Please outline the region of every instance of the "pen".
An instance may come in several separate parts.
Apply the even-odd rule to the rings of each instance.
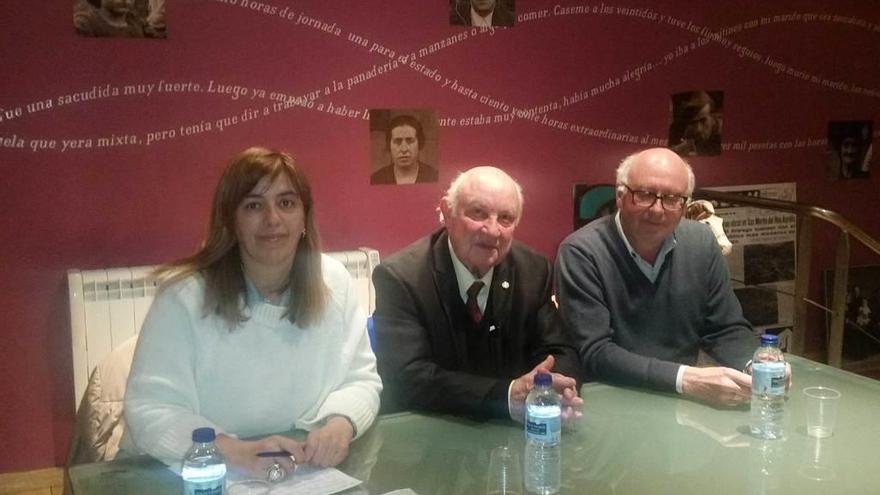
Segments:
[[[268,451],[258,452],[255,456],[263,458],[270,457],[292,457],[291,453],[285,450],[278,451]]]

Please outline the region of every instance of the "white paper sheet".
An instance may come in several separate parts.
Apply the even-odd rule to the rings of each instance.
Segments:
[[[306,466],[299,466],[295,474],[278,483],[271,484],[262,480],[232,479],[228,480],[227,489],[230,495],[253,495],[258,494],[281,495],[330,495],[358,485],[362,482],[334,468],[319,469]]]

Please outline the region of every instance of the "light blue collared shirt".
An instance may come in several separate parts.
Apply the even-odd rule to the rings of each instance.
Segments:
[[[622,228],[620,217],[620,212],[618,211],[615,216],[615,223],[619,233],[623,240],[629,253],[640,270],[653,284],[655,282],[664,263],[665,259],[677,243],[673,232],[664,240],[654,264],[649,263],[638,254],[633,248],[629,242]]]

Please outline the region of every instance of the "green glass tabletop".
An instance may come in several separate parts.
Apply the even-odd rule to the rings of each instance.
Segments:
[[[880,427],[873,422],[880,412],[880,382],[791,356],[794,380],[785,407],[785,439],[759,440],[748,435],[749,407],[730,409],[716,408],[671,395],[594,383],[583,386],[584,416],[563,434],[561,494],[663,494],[700,493],[723,494],[880,494],[880,457],[873,451],[880,446]],[[481,422],[445,416],[405,413],[380,417],[374,426],[356,443],[340,469],[365,482],[353,492],[376,494],[409,487],[419,494],[480,494],[486,491],[490,450],[497,446],[509,446],[523,458],[524,438],[521,425],[502,421]],[[143,456],[72,467],[70,473],[75,495],[130,494],[181,494],[181,480],[157,461]],[[835,435],[821,440],[806,436],[803,388],[818,385],[835,388],[842,393]]]

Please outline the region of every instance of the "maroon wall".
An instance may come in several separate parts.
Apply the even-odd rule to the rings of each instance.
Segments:
[[[306,170],[315,188],[319,225],[328,250],[372,245],[384,256],[435,228],[434,207],[444,187],[461,168],[487,163],[503,167],[525,185],[525,216],[516,236],[552,258],[558,243],[571,229],[571,183],[609,181],[620,158],[667,135],[670,94],[691,89],[724,90],[724,147],[745,143],[746,151],[724,150],[720,156],[692,159],[699,186],[797,181],[799,200],[834,209],[880,237],[880,217],[875,212],[880,170],[867,180],[834,181],[825,177],[825,141],[828,120],[878,120],[880,5],[856,0],[698,3],[694,2],[629,0],[619,6],[642,11],[624,12],[597,2],[563,1],[565,7],[589,6],[589,14],[554,15],[555,2],[517,0],[520,15],[547,9],[547,17],[517,23],[514,28],[482,33],[448,26],[445,1],[180,1],[168,2],[168,40],[90,39],[74,34],[68,2],[2,2],[0,96],[0,317],[0,439],[0,473],[62,464],[70,440],[74,408],[65,270],[159,263],[190,253],[202,239],[211,194],[222,167],[241,149],[258,144],[289,150]],[[369,121],[320,111],[318,105],[353,108],[435,108],[440,118],[459,119],[500,113],[482,95],[519,110],[547,106],[546,117],[621,135],[594,137],[521,118],[486,125],[440,126],[440,183],[400,187],[369,186]],[[72,94],[158,82],[199,83],[201,91],[108,96],[60,106]],[[314,107],[271,112],[270,92],[301,95],[318,90]],[[675,49],[696,42],[701,28],[730,34],[683,54]],[[209,83],[247,87],[248,96],[237,99],[206,91]],[[216,121],[242,115],[246,108],[258,109],[259,117],[218,131]],[[293,21],[244,7],[242,3],[295,10]],[[131,143],[98,147],[98,137],[133,136]],[[300,13],[329,25],[330,33],[296,21]],[[178,135],[146,145],[148,134],[173,129]],[[377,75],[348,88],[348,79],[375,67]],[[92,139],[91,148],[63,149],[65,140]],[[181,136],[181,126],[213,125],[210,131]],[[806,73],[806,80],[769,65],[771,60]],[[813,265],[817,274],[831,262],[822,249]],[[407,55],[407,63],[379,74],[379,67]],[[27,105],[49,99],[53,107],[30,113]],[[393,58],[370,51],[374,42],[396,52]],[[476,100],[452,89],[453,82],[477,93]],[[565,107],[563,99],[586,93],[588,98]],[[465,31],[467,38],[443,47],[441,42]],[[55,142],[55,149],[30,149],[42,140]],[[369,41],[364,48],[348,39],[351,33]],[[267,98],[251,98],[253,88],[265,89]],[[809,344],[816,348],[821,340],[815,331]],[[776,148],[747,151],[757,143]],[[441,48],[419,57],[419,48]],[[868,257],[856,250],[855,262]]]

